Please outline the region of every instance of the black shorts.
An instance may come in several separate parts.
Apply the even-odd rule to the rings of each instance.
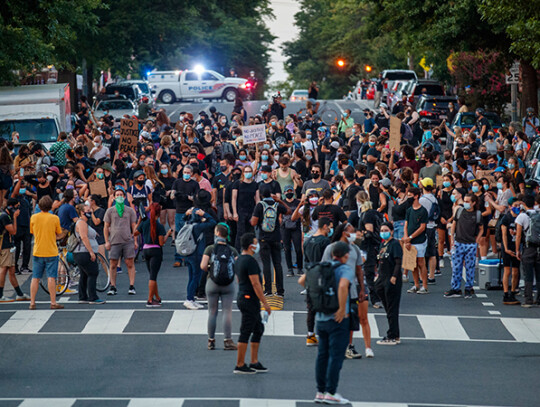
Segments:
[[[436,228],[426,228],[427,244],[426,252],[425,254],[425,258],[433,257],[437,256],[437,237]]]
[[[502,255],[503,265],[505,267],[519,268],[520,266],[520,261],[515,257],[510,255],[503,251]]]

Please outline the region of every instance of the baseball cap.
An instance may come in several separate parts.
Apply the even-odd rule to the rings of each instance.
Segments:
[[[384,178],[381,182],[381,185],[386,188],[390,187],[392,185],[392,181],[388,178]]]
[[[339,148],[340,146],[339,142],[338,141],[334,141],[330,143],[330,146],[335,149]]]
[[[433,181],[432,179],[428,177],[429,178],[423,178],[420,182],[421,185],[425,187],[429,187],[429,186],[433,187]]]
[[[310,196],[314,195],[318,197],[319,195],[318,191],[314,189],[309,189],[311,190],[308,190],[306,195],[309,196]]]
[[[326,132],[326,128],[321,126],[321,127],[318,128],[317,131],[322,132]]]
[[[496,168],[493,172],[494,173],[499,172],[503,172],[507,170],[504,167],[500,166]]]
[[[518,201],[518,198],[514,197],[510,197],[508,200],[508,204],[511,205],[517,201]]]

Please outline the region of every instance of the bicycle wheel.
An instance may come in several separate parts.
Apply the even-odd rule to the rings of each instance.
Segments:
[[[58,269],[56,281],[56,295],[61,296],[67,289],[69,285],[70,279],[69,268],[66,264],[62,258],[59,258],[58,265]],[[40,281],[41,288],[49,295],[48,284],[48,278],[45,272],[43,276]]]
[[[98,273],[96,285],[96,290],[99,292],[104,292],[108,289],[110,284],[109,273],[109,262],[104,256],[99,253],[97,253],[96,257],[96,261],[98,265],[99,272]]]
[[[340,115],[333,109],[329,108],[323,108],[319,113],[319,115],[323,121],[326,125],[330,125],[336,123],[339,119]]]
[[[143,251],[143,246],[144,244],[142,234],[139,234],[138,237],[136,237],[138,245],[136,250],[135,257],[135,262],[138,262],[139,260],[144,261],[144,257],[142,253]]]

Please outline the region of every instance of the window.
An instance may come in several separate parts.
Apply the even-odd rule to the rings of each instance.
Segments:
[[[187,72],[185,78],[186,81],[198,81],[199,79],[198,74],[195,72]]]
[[[216,81],[218,80],[212,73],[208,72],[203,72],[201,75],[201,80],[204,81]]]

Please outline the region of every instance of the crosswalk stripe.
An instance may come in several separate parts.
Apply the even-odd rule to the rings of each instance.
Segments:
[[[426,339],[436,339],[459,340],[468,340],[470,339],[466,332],[460,323],[458,317],[448,316],[442,316],[438,317],[419,315],[418,320],[424,332]]]
[[[174,311],[165,333],[168,334],[207,334],[207,313],[201,311],[177,310]],[[204,313],[204,317],[202,317],[201,313]]]
[[[294,313],[290,312],[284,312],[272,312],[269,317],[268,321],[265,328],[265,334],[275,336],[294,336]]]
[[[53,314],[53,310],[32,311],[28,310],[22,310],[14,313],[8,321],[4,325],[0,327],[0,334],[21,334],[38,333],[39,331],[45,324]]]
[[[131,399],[127,407],[146,407],[150,406],[155,407],[182,407],[183,403],[184,403],[184,399],[180,398],[140,398],[136,399]]]
[[[239,407],[296,407],[296,400],[281,400],[275,399],[271,400],[267,399],[240,399]]]
[[[516,340],[520,342],[525,342],[540,343],[540,320],[536,319],[532,319],[506,318],[501,318],[501,321],[505,327]]]
[[[107,334],[122,333],[129,322],[134,311],[132,310],[96,310],[91,318],[86,325],[82,332],[85,334]]]
[[[76,399],[62,398],[45,398],[39,399],[26,399],[17,407],[71,407],[76,401]]]

